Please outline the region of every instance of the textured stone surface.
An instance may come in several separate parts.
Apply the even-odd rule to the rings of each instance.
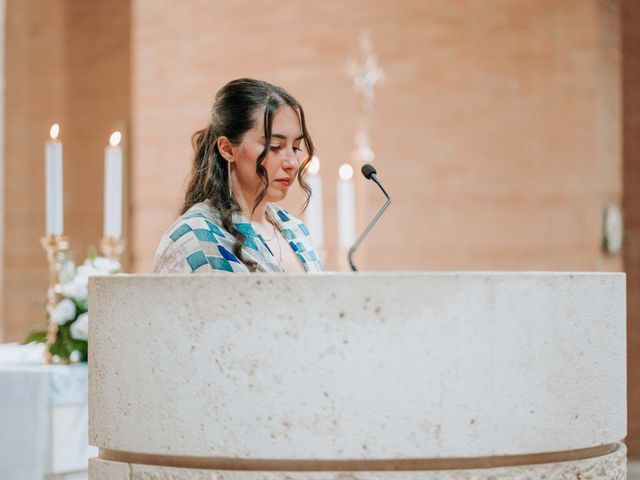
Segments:
[[[543,480],[624,480],[626,476],[626,449],[621,445],[616,452],[600,457],[576,461],[502,468],[436,471],[354,472],[274,472],[203,470],[131,464],[131,476],[123,476],[127,464],[91,459],[90,480],[273,480]],[[110,476],[103,477],[96,475],[98,471],[95,467],[97,463],[101,464],[100,474],[114,473]]]
[[[112,461],[107,461],[96,458],[91,458],[89,461],[89,476],[90,480],[131,480],[131,464]],[[147,478],[157,478],[163,474],[165,478],[169,478],[166,473],[159,469],[153,476],[147,476]]]
[[[91,279],[90,374],[90,442],[102,448],[141,453],[253,459],[389,459],[511,455],[586,448],[618,441],[626,435],[625,370],[625,274],[552,274],[435,273],[423,274],[172,276],[125,276]]]

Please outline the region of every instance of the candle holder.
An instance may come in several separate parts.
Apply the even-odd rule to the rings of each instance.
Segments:
[[[49,286],[47,292],[47,312],[51,313],[59,301],[59,292],[57,288],[60,280],[60,273],[64,263],[69,246],[69,240],[67,236],[52,234],[47,234],[41,238],[41,244],[46,252],[49,266]],[[50,321],[48,323],[46,348],[44,355],[44,360],[47,364],[52,362],[52,357],[49,351],[49,347],[56,341],[58,330],[57,325]]]
[[[124,253],[127,243],[126,239],[119,237],[109,237],[103,237],[100,243],[101,251],[104,257],[108,258],[109,260],[116,261],[122,265],[121,258],[123,253]]]

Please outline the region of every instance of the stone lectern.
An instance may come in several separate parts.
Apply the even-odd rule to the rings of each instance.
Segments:
[[[90,443],[99,448],[99,457],[90,461],[90,480],[160,479],[299,480],[370,480],[568,478],[625,479],[626,391],[625,276],[621,273],[406,273],[283,275],[278,274],[181,276],[128,275],[90,279]]]

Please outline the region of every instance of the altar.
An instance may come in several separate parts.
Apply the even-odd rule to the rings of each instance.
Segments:
[[[229,480],[454,480],[512,480],[516,478],[571,478],[619,480],[626,479],[626,358],[625,275],[620,273],[552,272],[396,272],[382,273],[303,275],[123,275],[90,279],[92,318],[89,335],[90,443],[100,448],[98,457],[90,460],[90,480],[223,478]]]
[[[96,455],[97,449],[88,445],[88,369],[86,364],[64,365],[47,365],[42,362],[44,346],[40,344],[24,345],[10,344],[0,344],[0,479],[5,480],[79,480],[87,478],[88,458]]]

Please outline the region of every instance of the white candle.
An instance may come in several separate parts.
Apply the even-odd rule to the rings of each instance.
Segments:
[[[342,250],[347,250],[352,246],[355,241],[356,214],[355,211],[355,188],[353,180],[353,168],[348,164],[343,164],[339,170],[339,178],[337,188],[339,245]]]
[[[104,156],[105,166],[104,195],[104,237],[120,238],[122,233],[122,149],[120,145],[121,136],[120,132],[114,132],[110,138],[110,145],[106,147]]]
[[[45,187],[46,203],[46,235],[62,235],[63,231],[63,167],[62,142],[57,139],[59,132],[59,124],[54,124],[50,130],[50,140],[45,143],[45,159],[46,181]]]
[[[321,249],[324,243],[323,220],[323,203],[322,180],[319,174],[320,163],[318,158],[314,156],[310,162],[308,171],[309,175],[306,180],[312,191],[312,193],[309,204],[305,212],[305,222],[313,239],[314,244],[317,249]]]

